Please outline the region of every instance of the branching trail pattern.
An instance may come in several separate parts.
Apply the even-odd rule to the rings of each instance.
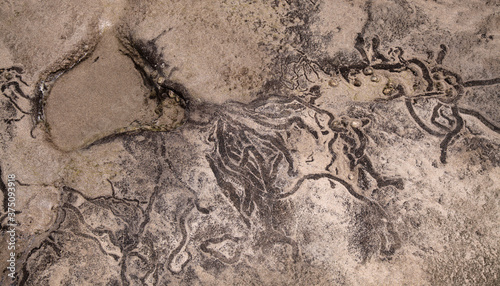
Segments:
[[[373,169],[370,159],[365,152],[367,141],[363,130],[370,121],[366,119],[336,118],[327,111],[315,107],[298,99],[273,97],[257,101],[247,106],[237,104],[228,108],[230,112],[222,112],[216,121],[210,139],[215,144],[213,152],[206,156],[224,194],[240,213],[249,228],[252,224],[251,217],[256,212],[264,226],[263,237],[267,237],[266,243],[285,243],[292,247],[295,261],[300,256],[297,242],[277,231],[281,222],[275,217],[280,217],[280,204],[299,190],[304,181],[325,178],[341,184],[352,196],[371,207],[378,213],[380,220],[386,221],[386,230],[389,237],[383,236],[380,252],[390,256],[400,245],[400,240],[384,210],[376,203],[363,195],[363,189],[372,189],[390,186],[403,189],[403,182],[399,179],[385,178]],[[302,170],[291,154],[289,148],[301,148],[290,143],[295,139],[289,132],[295,128],[300,129],[305,136],[311,136],[326,154],[314,154],[317,158],[329,156],[330,160],[316,166],[316,171]],[[370,186],[363,181],[364,175],[370,175],[376,182],[376,186]],[[304,114],[308,114],[309,122],[304,121]],[[353,179],[358,176],[358,183]],[[323,124],[318,118],[322,117]],[[327,143],[321,147],[322,142]],[[314,159],[309,159],[308,164]]]
[[[288,89],[308,93],[309,98],[293,96],[266,96],[247,104],[229,103],[217,107],[216,115],[199,129],[201,137],[206,137],[211,150],[203,155],[220,191],[244,222],[248,232],[257,237],[255,244],[262,248],[279,244],[289,246],[294,264],[302,259],[301,246],[292,235],[283,229],[293,207],[290,201],[308,182],[328,180],[332,189],[339,185],[351,196],[374,214],[379,254],[389,259],[403,244],[391,217],[380,203],[367,195],[382,189],[404,190],[403,179],[387,176],[375,168],[367,151],[369,144],[367,129],[372,128],[370,119],[363,117],[338,116],[317,103],[322,95],[319,89],[305,87],[323,74],[340,77],[352,87],[360,87],[359,75],[371,76],[377,73],[389,73],[395,78],[411,75],[411,80],[388,81],[383,90],[384,97],[374,99],[383,102],[401,100],[408,113],[408,118],[429,135],[440,138],[440,161],[444,164],[449,156],[448,149],[466,125],[464,116],[474,117],[493,132],[500,134],[500,127],[481,112],[461,104],[467,89],[500,84],[500,78],[480,79],[464,81],[461,76],[441,65],[449,49],[443,44],[434,59],[405,58],[403,49],[398,47],[385,52],[379,51],[380,41],[377,36],[368,42],[362,33],[357,36],[355,47],[362,57],[362,62],[329,69],[302,54],[283,68],[283,73],[290,73],[292,77],[280,79]],[[155,187],[150,193],[138,194],[140,190],[128,190],[125,183],[118,187],[108,179],[113,195],[93,198],[86,197],[82,191],[65,186],[60,187],[62,197],[56,222],[39,245],[31,249],[21,271],[20,285],[36,284],[44,279],[41,274],[50,271],[50,266],[60,261],[72,265],[75,254],[70,251],[68,245],[77,244],[95,249],[96,254],[118,270],[110,280],[117,285],[158,284],[165,277],[176,277],[183,274],[195,255],[191,251],[189,218],[194,209],[207,216],[212,211],[199,205],[196,191],[181,180],[181,176],[166,154],[167,143],[160,136],[153,140],[149,134],[145,141],[134,140],[136,134],[125,134],[124,149],[138,161],[146,161],[139,152],[146,149],[150,152],[158,165],[151,177]],[[0,83],[3,99],[13,112],[3,119],[8,126],[27,116],[36,116],[33,106],[34,99],[23,90],[29,85],[22,79],[23,69],[19,67],[0,68]],[[196,245],[202,253],[226,265],[236,264],[241,261],[243,250],[240,246],[228,257],[213,246],[240,243],[246,238],[228,233],[217,232]],[[182,206],[176,206],[174,218],[167,217],[161,201],[174,185],[187,191]],[[182,106],[188,108],[187,93],[181,85],[162,81],[153,88],[160,104],[168,94],[178,93]],[[153,215],[171,221],[175,228],[160,231],[178,232],[179,236],[165,243],[161,237],[152,235]],[[141,68],[146,79],[158,81],[160,73],[152,68],[156,64],[143,59],[134,63]],[[155,39],[142,46],[136,47],[138,59],[148,53],[156,52]],[[418,109],[421,102],[432,103],[425,118]],[[0,179],[4,214],[7,198],[5,185]],[[167,168],[171,172],[168,183],[159,183]],[[117,139],[116,133],[98,144]],[[3,214],[0,218],[2,222],[7,217]]]
[[[387,55],[379,51],[380,42],[377,37],[372,39],[371,44],[367,44],[360,33],[357,39],[356,48],[363,57],[363,63],[355,66],[339,69],[339,73],[351,84],[355,84],[351,79],[360,73],[371,74],[379,70],[383,70],[398,73],[409,71],[414,75],[412,86],[404,86],[400,84],[394,84],[389,81],[383,92],[387,97],[380,100],[392,100],[400,97],[404,98],[407,109],[411,117],[419,127],[431,135],[442,138],[440,146],[441,151],[440,160],[443,164],[447,161],[449,144],[464,127],[463,114],[475,117],[491,130],[500,134],[500,128],[478,111],[472,110],[462,106],[460,101],[463,97],[467,88],[500,84],[500,78],[464,81],[460,75],[445,68],[442,64],[448,50],[445,45],[441,45],[439,52],[434,60],[423,61],[417,58],[405,59],[403,48],[391,49]],[[436,100],[429,123],[418,115],[415,110],[415,105],[422,101],[426,101],[431,99]]]

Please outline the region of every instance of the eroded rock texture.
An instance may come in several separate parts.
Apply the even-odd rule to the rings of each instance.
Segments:
[[[0,7],[0,70],[0,167],[2,199],[0,252],[3,284],[36,285],[500,285],[500,93],[499,3],[492,1],[209,1],[66,1],[4,1]],[[10,242],[11,230],[15,229],[15,276],[9,277]]]

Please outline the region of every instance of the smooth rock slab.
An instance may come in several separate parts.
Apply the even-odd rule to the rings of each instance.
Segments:
[[[90,57],[62,76],[56,81],[47,99],[45,107],[46,120],[49,138],[56,147],[63,151],[69,151],[81,148],[112,134],[142,129],[170,129],[179,124],[184,116],[184,112],[173,99],[166,99],[164,103],[163,114],[156,114],[157,102],[155,98],[149,98],[150,91],[144,84],[140,73],[134,66],[133,61],[122,52],[123,48],[118,39],[111,34],[105,34]]]

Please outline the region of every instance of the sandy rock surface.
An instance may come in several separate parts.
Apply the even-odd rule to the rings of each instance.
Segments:
[[[500,285],[500,3],[496,1],[266,1],[151,1],[21,1],[3,1],[0,5],[0,178],[1,201],[0,284],[25,285]]]

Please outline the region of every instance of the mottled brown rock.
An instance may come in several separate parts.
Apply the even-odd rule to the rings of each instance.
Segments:
[[[500,117],[499,108],[500,62],[498,2],[492,1],[357,1],[209,1],[91,1],[87,3],[49,0],[35,3],[28,1],[5,2],[0,8],[0,85],[0,135],[1,207],[0,284],[10,283],[7,273],[6,174],[17,174],[18,221],[17,268],[19,285],[500,285],[500,232]]]

